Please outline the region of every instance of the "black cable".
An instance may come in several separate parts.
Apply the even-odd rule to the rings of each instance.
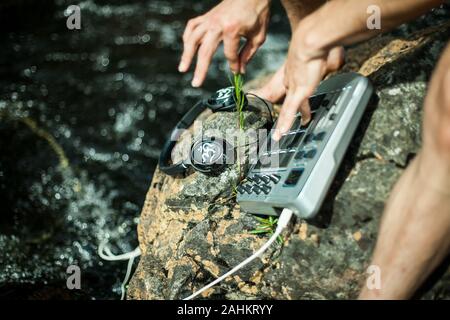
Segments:
[[[264,103],[269,113],[270,117],[270,120],[273,124],[274,122],[272,112],[272,111],[265,99],[264,99],[253,93],[246,93],[246,95],[250,95],[255,97],[257,98]]]

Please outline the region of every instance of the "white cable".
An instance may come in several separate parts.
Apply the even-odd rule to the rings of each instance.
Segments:
[[[292,216],[293,212],[290,209],[284,208],[278,220],[277,227],[274,233],[268,241],[258,250],[251,256],[232,269],[231,270],[212,282],[194,293],[183,300],[190,300],[194,298],[198,295],[230,276],[261,255],[266,250],[270,247],[270,246],[277,238],[288,224]]]
[[[135,257],[136,256],[134,256],[130,258],[127,266],[127,271],[124,279],[121,285],[121,300],[123,300],[125,299],[126,287],[125,287],[128,282],[129,278],[131,274],[133,264]]]
[[[111,251],[107,245],[107,241],[103,241],[98,248],[98,253],[101,258],[108,261],[117,261],[128,260],[127,271],[124,279],[121,285],[121,300],[124,300],[126,291],[125,287],[128,282],[131,272],[133,264],[135,258],[141,255],[141,252],[139,247],[130,252],[125,253],[120,255],[114,255]]]

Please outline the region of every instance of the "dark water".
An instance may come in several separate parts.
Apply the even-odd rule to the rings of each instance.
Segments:
[[[68,31],[64,11],[72,1],[8,1],[0,3],[1,34],[0,38],[0,297],[39,298],[117,298],[127,262],[103,262],[96,255],[98,243],[104,239],[109,239],[112,251],[118,253],[132,250],[137,244],[136,225],[164,138],[180,116],[200,97],[228,84],[226,64],[221,51],[216,56],[203,89],[190,88],[191,74],[181,76],[176,69],[181,50],[180,38],[186,21],[213,6],[217,1],[149,1],[89,0],[80,2],[82,30]],[[248,68],[248,79],[274,69],[279,65],[287,46],[288,24],[278,3],[273,11],[271,32],[265,45]],[[66,289],[66,268],[73,263],[81,268],[82,290],[74,292]]]

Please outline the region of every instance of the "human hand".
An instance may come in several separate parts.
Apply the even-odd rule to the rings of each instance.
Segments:
[[[251,92],[259,97],[263,98],[263,99],[272,103],[276,103],[281,101],[285,97],[286,93],[286,89],[284,85],[285,63],[271,76],[271,77],[263,86],[254,90],[251,90]]]
[[[302,34],[296,30],[289,48],[288,55],[284,68],[284,79],[283,81],[286,92],[286,96],[278,119],[276,128],[272,138],[277,141],[290,129],[298,111],[300,111],[302,118],[302,124],[308,123],[311,118],[311,113],[308,99],[314,92],[319,83],[327,73],[338,70],[342,65],[344,61],[344,51],[343,47],[336,47],[329,50],[315,50],[310,46],[305,45],[305,41]],[[276,93],[281,90],[275,88]]]
[[[203,15],[195,18],[188,21],[183,37],[184,48],[180,63],[178,68],[180,72],[186,72],[189,68],[192,62],[194,56],[197,51],[197,63],[192,82],[192,86],[197,87],[201,85],[206,77],[207,71],[213,55],[222,40],[224,44],[224,53],[233,73],[245,73],[245,66],[265,40],[270,14],[270,0],[225,0]],[[242,37],[246,38],[246,43],[239,53],[240,39]]]

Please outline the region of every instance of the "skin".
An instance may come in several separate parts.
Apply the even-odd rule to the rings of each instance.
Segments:
[[[194,55],[198,53],[197,63],[192,82],[192,86],[197,87],[204,82],[208,68],[211,62],[212,57],[218,46],[222,41],[224,46],[224,54],[233,73],[245,73],[245,66],[264,42],[266,37],[267,28],[270,16],[270,0],[224,0],[207,13],[203,15],[190,20],[187,24],[183,37],[184,48],[179,67],[180,72],[187,72],[193,60]],[[240,43],[241,37],[246,39],[244,47],[240,50]]]
[[[293,123],[296,114],[299,110],[307,123],[311,118],[310,107],[307,99],[314,91],[327,72],[327,60],[330,52],[335,46],[352,44],[362,41],[389,30],[403,23],[419,16],[442,3],[442,0],[336,0],[328,2],[313,13],[300,22],[293,34],[286,63],[283,83],[287,91],[286,95],[273,137],[275,140],[279,140],[283,134],[287,132]],[[367,7],[375,5],[381,9],[382,17],[382,29],[367,29]]]
[[[292,32],[296,30],[301,20],[316,10],[326,2],[325,0],[305,0],[301,1],[295,0],[281,0],[288,16]],[[258,89],[253,91],[253,93],[273,103],[280,102],[286,95],[286,88],[284,84],[285,66],[284,62],[278,70],[264,86]],[[337,46],[331,49],[327,57],[326,66],[326,73],[337,71],[344,63],[344,48],[341,46]],[[305,117],[302,119],[304,124],[310,120]]]
[[[410,298],[418,288],[442,260],[448,255],[450,248],[450,170],[450,95],[448,91],[450,84],[450,49],[447,49],[435,72],[425,104],[423,147],[419,154],[406,170],[394,188],[388,201],[383,216],[378,239],[371,264],[379,266],[381,273],[381,289],[371,290],[363,286],[359,299],[401,299]],[[370,38],[381,32],[389,30],[406,21],[413,19],[441,3],[441,1],[423,0],[337,0],[328,3],[301,21],[294,33],[285,68],[284,85],[287,89],[287,95],[278,122],[280,133],[286,132],[290,128],[293,118],[298,110],[308,118],[309,106],[303,102],[313,91],[325,74],[328,54],[335,46],[351,44]],[[378,5],[382,13],[382,30],[369,30],[366,26],[366,7],[373,4]]]
[[[291,30],[295,30],[301,20],[308,15],[316,10],[326,2],[326,0],[304,0],[300,1],[296,0],[280,0],[285,10],[288,17],[291,28]]]
[[[371,264],[377,265],[381,271],[381,289],[370,290],[363,286],[359,299],[399,299],[410,298],[422,283],[450,251],[450,162],[450,57],[450,48],[447,48],[434,73],[425,102],[423,133],[423,147],[396,184],[386,205],[381,224],[379,235]],[[300,111],[305,121],[309,120],[310,112],[307,100],[326,73],[342,64],[343,58],[340,46],[353,44],[367,39],[417,17],[444,2],[439,0],[333,0],[319,7],[298,5],[295,0],[285,0],[284,4],[294,31],[286,62],[260,94],[270,100],[280,99],[286,94],[274,138],[279,139],[290,127],[296,113]],[[197,49],[208,41],[191,40],[191,34],[200,21],[193,22],[183,40],[188,44],[188,53],[183,53],[181,71],[186,71]],[[266,33],[268,15],[262,14],[264,23],[240,22],[247,27],[235,26],[232,34],[244,36],[248,39],[255,34]],[[240,71],[262,42],[258,42],[243,58],[236,45],[230,46],[236,53],[226,55],[234,72]],[[382,15],[382,30],[369,30],[366,25],[367,14],[366,10],[369,5],[379,5]],[[209,50],[199,50],[196,76],[203,80],[212,55]],[[257,6],[253,0],[245,1],[234,1],[237,16],[241,14],[244,2]],[[212,43],[218,43],[223,39],[225,47],[223,20],[219,25],[220,33]],[[254,9],[253,14],[260,20],[261,11]],[[208,24],[213,24],[218,18],[210,19],[206,13]],[[259,25],[260,30],[252,29],[248,25]],[[225,0],[228,6],[233,0]],[[204,38],[206,32],[199,32]],[[253,30],[247,33],[241,30]]]
[[[430,274],[450,252],[450,94],[448,90],[450,86],[450,46],[448,46],[434,73],[424,105],[423,146],[419,154],[408,167],[393,189],[385,209],[380,228],[378,239],[371,264],[379,266],[381,271],[381,288],[369,290],[365,285],[360,294],[360,299],[409,299]]]

